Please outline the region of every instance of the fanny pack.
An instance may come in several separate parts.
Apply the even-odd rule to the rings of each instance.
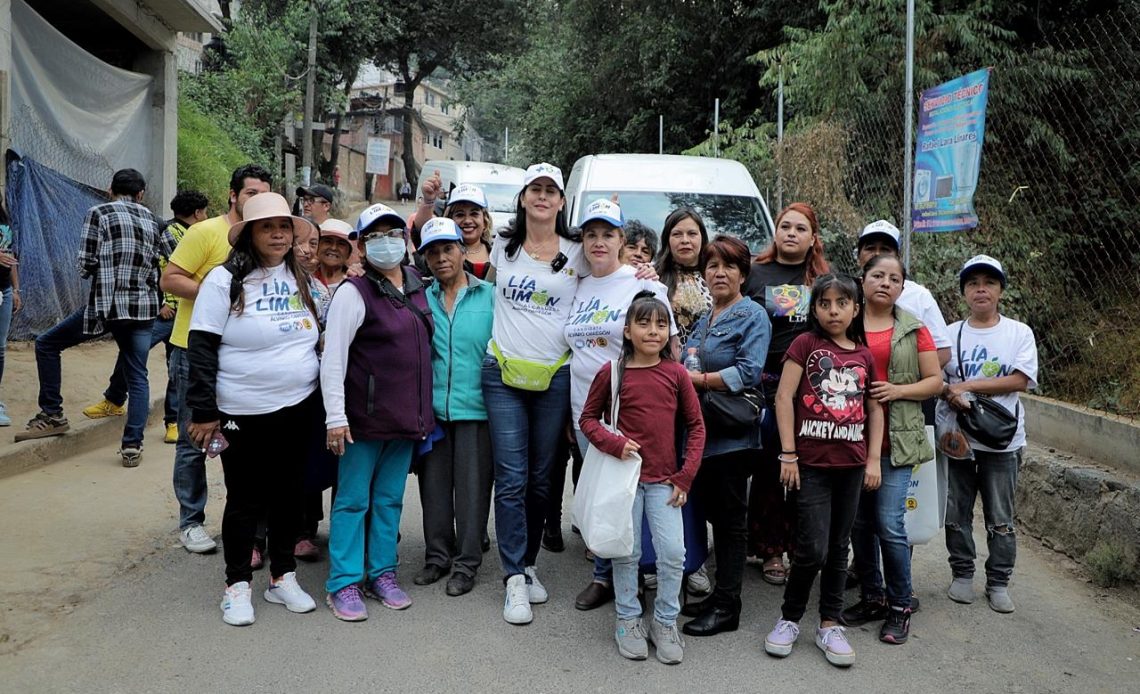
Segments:
[[[490,346],[500,368],[503,384],[523,390],[539,392],[547,390],[554,375],[570,358],[569,350],[558,360],[554,363],[549,365],[518,358],[509,358],[503,355],[493,339]]]

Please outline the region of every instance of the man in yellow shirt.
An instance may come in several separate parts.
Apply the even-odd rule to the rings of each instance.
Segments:
[[[192,225],[170,257],[160,281],[162,290],[178,297],[179,303],[170,340],[172,347],[168,368],[169,374],[175,379],[179,403],[178,422],[179,433],[174,460],[173,487],[180,506],[180,540],[188,551],[202,553],[213,551],[217,545],[203,527],[207,490],[204,453],[186,436],[191,410],[184,401],[189,379],[189,363],[186,353],[191,315],[201,282],[211,270],[225,262],[231,250],[228,238],[229,227],[241,221],[244,204],[255,195],[270,191],[272,175],[260,165],[248,164],[234,170],[230,183],[229,212]]]

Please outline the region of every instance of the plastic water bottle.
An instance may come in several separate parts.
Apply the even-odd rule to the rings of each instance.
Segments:
[[[695,347],[690,347],[687,351],[687,355],[683,362],[684,367],[691,372],[702,372],[702,366]]]

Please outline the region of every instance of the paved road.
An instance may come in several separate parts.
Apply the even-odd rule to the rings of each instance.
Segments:
[[[573,609],[573,597],[590,575],[579,541],[569,534],[566,553],[540,555],[540,571],[552,596],[550,604],[536,607],[534,624],[517,628],[502,622],[497,557],[491,553],[474,592],[461,598],[446,597],[442,585],[409,588],[415,604],[408,612],[392,612],[370,602],[371,618],[360,624],[339,623],[322,604],[314,614],[294,615],[257,597],[267,578],[259,571],[255,584],[256,625],[239,629],[223,624],[218,607],[223,577],[221,555],[190,556],[176,544],[169,478],[171,447],[150,444],[140,469],[120,469],[111,447],[0,481],[0,514],[6,531],[0,538],[0,683],[4,692],[183,692],[498,691],[502,692],[655,691],[740,692],[792,687],[849,691],[1094,692],[1140,691],[1140,612],[1100,595],[1061,566],[1056,555],[1023,541],[1013,592],[1019,611],[1003,617],[981,604],[955,605],[942,596],[947,577],[943,548],[934,544],[916,552],[915,581],[924,606],[914,621],[911,643],[898,648],[877,643],[872,629],[852,630],[859,661],[847,672],[830,667],[807,637],[787,660],[774,660],[762,653],[762,636],[777,616],[781,590],[761,583],[758,570],[748,570],[741,630],[709,639],[689,638],[685,662],[677,667],[620,659],[610,638],[613,615],[609,607],[584,614]],[[401,578],[409,584],[423,551],[414,482],[408,486]],[[223,491],[216,466],[211,469],[210,527],[217,529]],[[301,583],[317,596],[328,564],[303,565]]]

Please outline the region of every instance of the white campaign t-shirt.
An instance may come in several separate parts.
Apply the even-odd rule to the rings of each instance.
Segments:
[[[937,349],[952,348],[953,342],[947,331],[947,327],[939,306],[929,290],[923,286],[910,280],[905,280],[902,293],[895,304],[921,320],[930,333]]]
[[[652,291],[669,309],[671,336],[677,333],[665,285],[655,281],[637,279],[635,268],[624,265],[605,277],[587,277],[580,280],[564,330],[565,341],[574,355],[571,361],[571,402],[574,429],[579,429],[578,420],[594,378],[602,366],[620,356],[627,310],[635,295],[644,290]]]
[[[534,260],[521,247],[514,258],[508,258],[506,252],[507,239],[496,236],[489,259],[496,271],[492,337],[503,355],[549,365],[559,360],[566,352],[563,330],[580,278],[589,274],[581,243],[559,237],[560,252],[569,260],[557,273],[553,271],[551,263]]]
[[[948,330],[952,345],[956,343],[959,330],[962,326],[960,350],[952,347],[952,358],[945,368],[948,383],[962,382],[958,374],[958,363],[962,364],[964,377],[968,381],[986,378],[1003,377],[1019,371],[1029,378],[1028,389],[1035,389],[1038,366],[1036,341],[1033,331],[1028,325],[1004,316],[999,316],[999,322],[993,327],[981,329],[972,327],[965,321],[958,321],[949,326]],[[1014,438],[1005,450],[1010,452],[1026,445],[1024,409],[1019,406],[1019,394],[1015,392],[990,396],[1009,411],[1018,413],[1018,427]],[[978,443],[967,435],[972,448],[993,452],[1001,452]]]
[[[265,414],[301,402],[316,389],[319,372],[317,346],[319,330],[316,320],[300,298],[296,281],[282,263],[274,268],[254,270],[246,279],[244,285],[245,306],[240,316],[231,313],[229,294],[232,275],[223,265],[215,268],[203,279],[193,310],[189,329],[221,335],[217,381],[217,405],[219,410],[228,414],[249,415]]]

